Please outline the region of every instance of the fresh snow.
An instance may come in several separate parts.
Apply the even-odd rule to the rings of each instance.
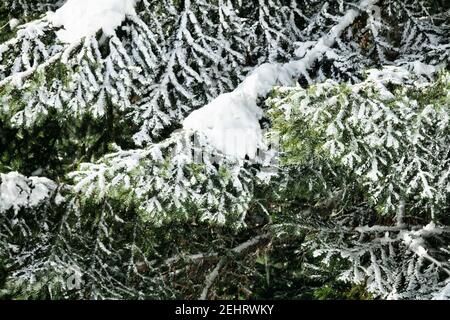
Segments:
[[[21,22],[17,19],[14,18],[9,21],[9,26],[11,30],[15,29],[20,23]]]
[[[318,58],[330,51],[336,40],[347,27],[352,24],[358,14],[358,10],[349,10],[339,23],[331,29],[329,33],[318,40],[314,45],[310,43],[298,44],[299,48],[296,53],[300,56],[304,55],[302,59],[284,64],[267,63],[258,67],[232,92],[223,94],[205,106],[191,113],[183,122],[184,129],[203,133],[207,136],[211,144],[225,155],[241,159],[247,156],[251,159],[255,159],[258,149],[265,147],[262,138],[262,132],[259,122],[263,114],[262,110],[257,106],[258,98],[264,98],[276,85],[291,85],[293,80],[301,74],[309,78],[307,72]],[[360,10],[366,10],[378,1],[376,0],[363,0],[360,6]],[[305,52],[307,47],[309,51]]]
[[[386,66],[381,69],[370,69],[367,71],[368,75],[367,76],[367,80],[384,85],[390,83],[400,85],[405,83],[405,82],[411,75],[405,68],[393,66]]]
[[[410,67],[415,74],[425,76],[429,78],[430,78],[435,74],[438,69],[436,66],[426,64],[419,61],[415,61],[410,63]]]
[[[0,173],[0,213],[4,212],[10,209],[14,209],[16,212],[23,207],[34,207],[49,197],[57,187],[56,183],[46,178],[40,177],[32,177],[28,178],[16,172],[11,172],[6,174]]]
[[[84,37],[92,35],[102,29],[105,34],[109,35],[113,34],[115,30],[124,20],[127,15],[135,15],[135,4],[136,0],[69,0],[59,9],[53,13],[49,13],[49,20],[56,26],[64,26],[57,33],[58,38],[63,42],[68,43],[75,43]]]
[[[295,44],[297,48],[296,49],[294,52],[294,55],[299,58],[303,58],[308,52],[311,48],[315,46],[316,42],[317,41],[307,41],[303,42],[296,42]]]
[[[371,69],[367,71],[367,81],[371,82],[375,85],[379,92],[381,99],[387,101],[394,99],[394,94],[385,87],[388,83],[399,85],[404,84],[405,82],[411,75],[409,71],[402,67],[390,66],[386,66],[382,69]],[[355,86],[355,89],[359,90],[360,86]]]
[[[263,97],[268,94],[273,87],[278,84],[290,84],[291,78],[282,65],[265,63],[257,68],[232,92],[223,94],[202,108],[193,112],[184,120],[183,125],[184,129],[202,132],[208,137],[208,141],[216,148],[228,156],[233,156],[242,160],[246,155],[251,159],[255,159],[258,149],[264,148],[262,131],[259,122],[263,114],[262,110],[258,107],[257,102],[258,97]]]
[[[405,66],[385,66],[381,69],[369,69],[367,72],[367,80],[375,84],[380,94],[380,98],[384,100],[390,100],[394,99],[393,93],[387,89],[386,85],[389,84],[401,85],[409,82],[414,74],[416,79],[414,82],[417,86],[424,85],[429,81],[426,79],[432,78],[438,69],[436,67],[422,63],[418,61],[415,61]],[[355,89],[359,90],[360,86],[355,86]]]
[[[440,291],[433,295],[433,300],[450,300],[450,279],[445,286],[445,287],[440,290]]]

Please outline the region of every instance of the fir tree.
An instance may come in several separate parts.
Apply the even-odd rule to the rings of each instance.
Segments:
[[[237,298],[241,297],[448,298],[448,220],[449,168],[448,139],[449,40],[448,5],[440,1],[409,1],[225,0],[104,0],[99,2],[70,0],[66,1],[7,1],[0,5],[0,99],[0,295],[7,297],[100,299],[107,298]],[[280,150],[274,148],[276,135],[281,138]]]

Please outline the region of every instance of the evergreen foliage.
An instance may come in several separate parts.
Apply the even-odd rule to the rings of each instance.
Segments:
[[[250,0],[129,0],[135,8],[110,30],[106,26],[69,43],[61,32],[70,32],[69,26],[59,24],[57,17],[70,1],[34,1],[10,0],[0,3],[0,298],[145,299],[173,298],[432,299],[450,298],[449,196],[450,192],[449,118],[450,6],[444,0]],[[258,119],[257,126],[266,131],[267,141],[258,141],[258,154],[242,157],[225,153],[208,133],[185,125],[185,119],[196,111],[207,119],[219,119],[224,126],[211,126],[209,133],[222,127],[245,135],[246,121]],[[225,117],[209,114],[212,108]]]

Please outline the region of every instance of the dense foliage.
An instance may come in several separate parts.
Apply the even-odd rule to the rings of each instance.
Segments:
[[[0,298],[143,299],[177,298],[432,299],[450,298],[449,266],[450,122],[450,7],[445,0],[366,0],[362,1],[290,0],[133,0],[135,14],[127,14],[112,32],[103,28],[67,43],[61,35],[65,27],[57,24],[58,9],[71,2],[7,0],[0,4]],[[258,146],[258,156],[233,157],[211,141],[220,124],[205,131],[186,129],[183,122],[195,110],[209,113],[213,105],[232,114],[219,119],[226,130],[239,130],[246,117],[233,116],[233,112],[249,113],[268,136]]]
[[[326,267],[334,256],[348,260],[348,270],[342,272],[340,279],[365,284],[370,292],[382,297],[397,298],[431,298],[445,288],[449,272],[449,235],[448,222],[450,175],[448,146],[449,142],[448,122],[450,118],[449,74],[444,72],[433,84],[420,84],[409,74],[410,84],[399,83],[398,78],[409,76],[402,70],[389,68],[382,71],[372,70],[368,80],[349,86],[330,81],[305,88],[280,88],[272,102],[274,106],[271,112],[274,118],[274,127],[282,136],[284,166],[289,174],[285,179],[289,198],[308,205],[304,211],[296,207],[283,210],[288,222],[293,215],[302,222],[293,228],[307,229],[313,243],[321,242],[319,247],[306,240],[303,245],[317,248],[314,255],[323,257]],[[321,215],[323,226],[310,216]]]

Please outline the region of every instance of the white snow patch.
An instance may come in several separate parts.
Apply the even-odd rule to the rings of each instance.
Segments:
[[[405,68],[393,66],[386,66],[381,69],[368,69],[368,75],[367,80],[383,84],[391,83],[400,85],[405,83],[405,81],[412,75]]]
[[[210,143],[224,154],[230,156],[242,159],[247,155],[251,159],[255,159],[258,149],[265,148],[263,141],[263,136],[259,121],[263,114],[262,110],[257,106],[257,99],[268,94],[273,87],[278,84],[290,84],[291,78],[282,65],[266,63],[255,69],[234,91],[220,95],[214,100],[205,106],[193,112],[184,120],[183,125],[184,129],[201,132],[207,136]]]
[[[410,67],[415,74],[428,77],[429,78],[430,78],[436,73],[437,69],[435,66],[426,64],[419,61],[415,61],[410,63]]]
[[[255,69],[234,91],[221,95],[207,105],[191,113],[183,122],[183,128],[187,130],[196,131],[204,133],[213,146],[225,155],[242,159],[247,155],[251,160],[256,157],[257,150],[266,148],[262,139],[262,132],[259,122],[264,112],[257,106],[258,98],[265,97],[275,85],[285,86],[292,85],[293,80],[302,74],[309,80],[308,70],[318,58],[330,51],[337,38],[355,19],[360,13],[356,10],[350,9],[330,31],[315,43],[298,43],[297,56],[304,56],[300,59],[283,64],[264,64]],[[360,10],[367,10],[378,0],[362,0],[359,6]]]
[[[445,287],[440,290],[438,291],[440,292],[435,293],[432,299],[433,300],[450,300],[450,279],[445,286]]]
[[[381,69],[372,69],[368,70],[367,81],[370,81],[375,84],[375,85],[379,91],[380,97],[383,100],[387,101],[391,100],[395,98],[394,94],[386,88],[386,85],[390,83],[392,84],[401,85],[407,82],[411,77],[411,73],[403,67],[389,66],[385,66]],[[360,86],[354,86],[359,90]]]
[[[122,23],[127,15],[135,15],[135,6],[136,0],[68,0],[63,6],[56,11],[48,14],[49,20],[56,26],[64,26],[57,33],[58,38],[63,42],[68,43],[75,43],[84,37],[92,35],[102,29],[106,35],[110,35],[114,34],[114,30]]]
[[[17,19],[14,18],[9,21],[9,26],[11,30],[15,29],[20,23],[21,22]]]
[[[56,183],[46,178],[40,177],[32,177],[28,178],[16,172],[11,172],[6,174],[0,173],[0,213],[12,209],[17,212],[21,207],[32,207],[38,205],[42,201],[50,197],[57,187]]]
[[[317,41],[306,41],[304,42],[296,42],[295,44],[297,47],[294,52],[294,55],[299,58],[303,58],[308,52],[309,50],[315,46],[316,42]]]

